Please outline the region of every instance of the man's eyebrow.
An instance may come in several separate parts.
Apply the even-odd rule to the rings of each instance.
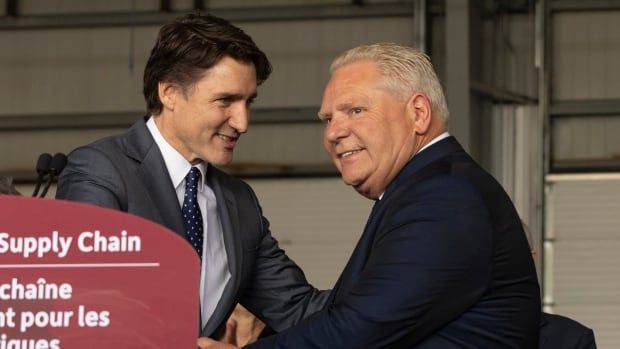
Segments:
[[[317,114],[319,119],[325,119],[331,117],[332,114],[328,112],[324,112],[320,111]]]
[[[228,98],[236,100],[239,100],[246,99],[246,96],[242,94],[236,93],[220,92],[222,93],[216,93],[215,96],[217,98]],[[247,99],[254,99],[258,96],[257,92],[252,93]]]
[[[336,103],[335,110],[338,111],[345,111],[349,109],[354,106],[354,103],[350,101],[345,101],[337,104]],[[332,117],[332,113],[330,112],[325,112],[319,111],[318,115],[320,119],[321,118],[327,118]]]
[[[335,108],[335,109],[339,111],[346,110],[352,107],[353,105],[353,103],[351,102],[342,102],[338,104],[337,104]]]

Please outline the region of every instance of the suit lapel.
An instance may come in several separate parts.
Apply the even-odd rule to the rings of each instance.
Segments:
[[[368,257],[374,238],[374,232],[376,228],[378,219],[378,212],[380,208],[381,201],[376,201],[372,209],[363,232],[348,262],[340,276],[334,288],[330,294],[330,299],[328,300],[328,304],[338,300],[342,294],[345,294],[349,289],[352,282],[357,279],[357,278],[362,271]]]
[[[548,338],[546,335],[545,327],[547,327],[549,321],[548,317],[549,315],[545,313],[541,313],[540,323],[539,328],[540,329],[539,334],[539,344],[540,348],[544,348]]]
[[[360,276],[370,255],[377,230],[386,210],[389,206],[389,202],[396,196],[395,193],[405,183],[410,183],[428,175],[432,175],[437,171],[447,171],[446,165],[439,160],[451,154],[463,150],[454,137],[448,137],[431,146],[413,157],[405,166],[396,177],[388,186],[385,191],[382,199],[376,202],[370,214],[362,235],[355,248],[353,253],[335,286],[331,294],[328,302],[332,302],[336,301],[349,290],[351,286]]]
[[[160,217],[159,222],[183,237],[186,238],[185,230],[176,192],[172,184],[162,156],[151,135],[146,126],[145,119],[141,119],[136,122],[125,135],[123,140],[126,146],[126,155],[140,162],[138,169],[138,175],[141,181],[144,185],[153,205],[154,209]]]
[[[218,325],[222,323],[230,310],[229,305],[234,303],[235,294],[239,287],[240,279],[240,268],[242,264],[242,258],[243,254],[241,250],[239,224],[239,218],[236,201],[234,195],[229,188],[221,183],[221,175],[216,168],[209,166],[207,173],[207,180],[216,197],[218,213],[220,218],[228,262],[231,278],[225,288],[221,298],[216,307],[213,314],[207,323],[202,334],[209,334],[214,332]]]

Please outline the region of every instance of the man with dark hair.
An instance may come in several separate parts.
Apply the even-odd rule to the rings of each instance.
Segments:
[[[162,26],[145,68],[143,90],[149,115],[138,120],[126,133],[106,138],[76,149],[69,155],[67,166],[59,178],[57,198],[84,202],[128,212],[162,224],[188,240],[201,258],[200,311],[202,336],[218,336],[237,301],[277,331],[289,327],[322,307],[327,295],[308,284],[301,270],[282,251],[273,237],[253,191],[246,183],[222,172],[215,166],[228,164],[232,159],[234,148],[240,136],[247,131],[250,106],[257,95],[257,86],[270,76],[271,68],[268,59],[247,34],[227,21],[213,16],[191,14]]]

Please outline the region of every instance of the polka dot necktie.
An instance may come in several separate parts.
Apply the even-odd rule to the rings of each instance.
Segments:
[[[203,219],[197,199],[198,185],[201,177],[201,173],[199,169],[193,166],[185,178],[185,191],[184,200],[182,208],[182,213],[187,236],[190,242],[193,246],[200,257],[202,257],[203,239]]]

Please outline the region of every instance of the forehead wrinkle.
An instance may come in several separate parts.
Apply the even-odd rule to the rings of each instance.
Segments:
[[[352,92],[348,92],[342,96],[336,101],[336,105],[335,109],[339,111],[348,109],[352,107],[359,107],[368,106],[373,104],[373,96],[371,90],[374,88],[370,87],[366,89],[353,90]]]

